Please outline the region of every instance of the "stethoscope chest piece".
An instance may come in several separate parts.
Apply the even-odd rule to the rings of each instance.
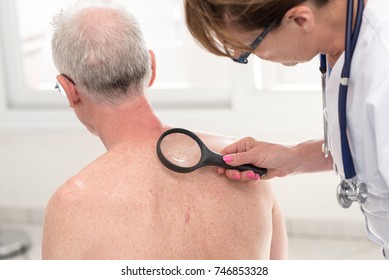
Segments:
[[[367,187],[365,183],[360,182],[356,182],[352,179],[343,179],[340,183],[337,188],[337,196],[338,202],[342,208],[349,208],[353,202],[357,202],[360,204],[362,204],[366,202],[368,195]]]

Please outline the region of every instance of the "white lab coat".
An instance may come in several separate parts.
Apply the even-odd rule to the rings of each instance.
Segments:
[[[349,143],[358,179],[366,184],[369,192],[367,201],[361,208],[366,218],[366,228],[368,237],[383,246],[384,255],[389,259],[389,15],[389,0],[368,0],[364,10],[362,26],[353,58],[350,79],[347,104],[347,119]],[[341,154],[338,115],[338,97],[340,76],[344,61],[343,54],[333,68],[328,81],[327,102],[327,107],[325,111],[329,128],[329,144],[332,155],[340,175],[344,175]]]

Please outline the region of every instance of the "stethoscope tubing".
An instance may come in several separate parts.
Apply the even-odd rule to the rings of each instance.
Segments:
[[[350,179],[356,176],[355,168],[350,149],[347,132],[347,118],[346,114],[348,89],[348,83],[350,76],[351,66],[353,54],[355,49],[361,27],[363,10],[364,4],[363,0],[358,0],[357,16],[354,31],[352,31],[353,11],[354,9],[353,0],[348,0],[347,7],[346,29],[345,48],[345,59],[342,71],[341,82],[339,88],[338,113],[339,111],[339,121],[341,144],[343,166],[345,179]]]
[[[338,106],[339,127],[341,144],[342,160],[344,172],[344,179],[341,174],[342,179],[337,188],[337,200],[341,207],[348,208],[356,201],[361,204],[366,203],[368,196],[368,190],[366,184],[357,180],[354,163],[352,157],[349,144],[347,132],[347,98],[352,59],[357,42],[362,23],[364,4],[363,0],[358,0],[357,14],[355,23],[354,32],[352,31],[353,13],[354,9],[352,0],[348,0],[347,5],[347,11],[346,26],[344,63],[341,75],[341,79],[339,87]],[[326,107],[326,85],[327,63],[326,54],[320,54],[320,71],[322,75],[322,87],[323,109],[323,114]],[[327,157],[329,152],[327,128],[328,129],[326,117],[323,116],[324,139],[323,148],[324,155]],[[335,164],[335,169],[337,172],[337,167]]]

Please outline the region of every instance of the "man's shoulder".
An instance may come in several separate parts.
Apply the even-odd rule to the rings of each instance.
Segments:
[[[57,188],[51,197],[47,205],[45,223],[48,224],[61,227],[72,227],[77,226],[78,223],[82,223],[85,218],[93,214],[97,210],[95,206],[96,202],[100,200],[102,196],[101,192],[97,191],[94,181],[84,176],[82,172],[65,181],[62,185]]]
[[[93,206],[93,201],[91,193],[85,185],[81,178],[76,175],[68,180],[58,188],[51,197],[47,205],[46,210],[43,232],[43,239],[42,248],[43,258],[48,259],[65,259],[69,258],[76,259],[82,258],[84,251],[84,247],[90,242],[92,242],[90,228],[88,226],[93,220],[93,216],[99,216],[98,209]],[[84,244],[81,246],[74,247],[74,244]]]
[[[209,148],[216,152],[220,152],[223,148],[231,144],[236,141],[237,141],[237,138],[235,137],[221,134],[205,132],[199,131],[200,132],[195,132]]]
[[[110,177],[106,176],[110,169],[116,170],[112,165],[115,163],[110,163],[109,158],[109,153],[106,153],[101,156],[83,168],[76,174],[67,179],[62,185],[58,187],[53,195],[49,201],[56,204],[55,205],[63,206],[67,204],[71,204],[76,203],[81,201],[86,202],[94,195],[98,194],[97,189],[98,191],[99,186],[104,185],[106,180]]]
[[[125,188],[122,185],[126,178],[131,177],[132,169],[128,167],[131,166],[131,159],[127,160],[123,153],[115,153],[107,152],[86,166],[76,174],[65,181],[62,185],[57,188],[51,197],[48,204],[48,210],[54,212],[54,211],[59,213],[86,212],[95,207],[97,203],[104,201],[105,204],[111,202],[107,197],[112,197]],[[126,196],[130,195],[132,188],[129,188],[127,183]]]
[[[88,195],[88,191],[83,181],[76,176],[70,178],[58,188],[56,190],[49,200],[47,207],[47,215],[51,215],[58,216],[56,215],[66,216],[79,210],[77,209],[85,206],[85,199]]]

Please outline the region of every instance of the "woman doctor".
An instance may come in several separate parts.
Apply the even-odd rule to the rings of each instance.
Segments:
[[[250,163],[268,169],[267,179],[295,174],[329,170],[334,168],[343,180],[338,189],[338,199],[343,207],[349,207],[353,200],[360,202],[362,211],[366,218],[366,230],[369,238],[382,245],[384,257],[389,258],[389,15],[389,0],[383,0],[185,0],[186,19],[190,32],[200,44],[214,54],[229,57],[240,63],[247,63],[247,57],[252,54],[260,58],[290,66],[308,61],[321,54],[321,71],[328,65],[330,75],[328,80],[323,79],[323,85],[328,88],[324,97],[325,133],[325,141],[309,141],[292,146],[285,146],[257,141],[252,138],[245,138],[225,148],[224,161],[233,166]],[[255,180],[250,172],[219,169],[219,174],[224,174],[231,180]]]

